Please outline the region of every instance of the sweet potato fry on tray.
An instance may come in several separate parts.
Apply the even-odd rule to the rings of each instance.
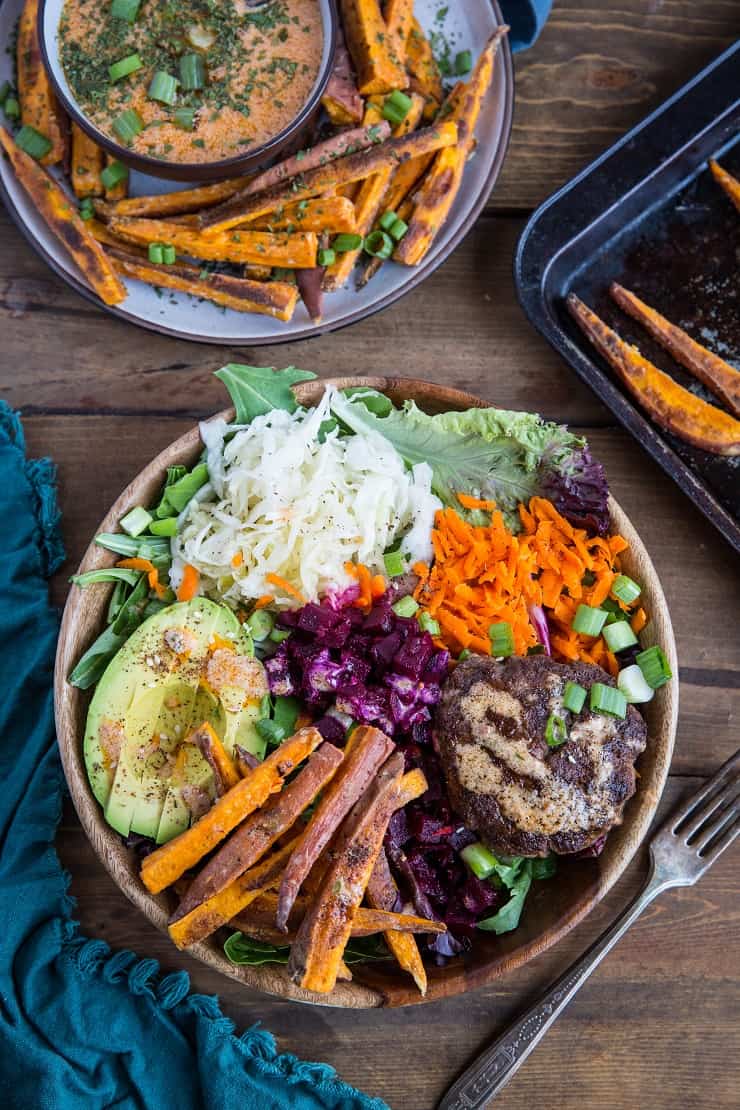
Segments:
[[[225,274],[204,272],[198,266],[181,261],[166,265],[151,263],[143,252],[137,254],[137,247],[122,243],[113,236],[106,226],[95,221],[89,221],[94,224],[93,233],[101,242],[108,244],[106,252],[117,272],[124,276],[156,286],[181,291],[236,311],[267,315],[283,321],[290,320],[297,304],[298,292],[295,286],[287,282],[257,280],[235,277]]]
[[[740,182],[720,165],[716,160],[710,159],[709,163],[710,169],[715,180],[720,186],[734,205],[736,209],[740,212]]]
[[[245,229],[254,230],[281,231],[279,230],[342,233],[353,233],[357,231],[357,221],[354,204],[348,197],[337,196],[331,197],[316,198],[289,205],[270,214],[259,218],[245,225]]]
[[[641,355],[637,349],[624,341],[572,292],[566,302],[569,311],[583,332],[657,424],[689,443],[711,453],[732,456],[740,454],[740,422],[716,407],[707,403],[683,387]]]
[[[210,935],[275,886],[286,861],[298,842],[297,837],[287,842],[208,901],[199,905],[188,914],[175,920],[171,919],[168,927],[171,938],[179,948],[184,948]]]
[[[216,234],[212,233],[205,234],[200,230],[161,220],[113,217],[109,225],[111,232],[125,240],[140,245],[159,242],[171,243],[178,252],[203,260],[253,263],[289,268],[315,265],[318,242],[314,232],[301,232],[291,235],[239,229]]]
[[[411,975],[421,994],[425,996],[427,988],[427,975],[417,943],[412,935],[404,935],[398,931],[384,930],[384,939],[400,967]],[[396,883],[392,875],[385,851],[381,850],[377,858],[366,889],[366,897],[372,907],[391,912],[401,901]]]
[[[359,92],[363,95],[391,92],[395,89],[403,89],[408,86],[409,78],[402,61],[397,54],[395,41],[389,36],[380,6],[380,0],[340,0],[341,17],[347,44],[357,76]]]
[[[367,788],[378,769],[394,750],[393,741],[375,727],[361,726],[353,732],[353,743],[336,775],[322,797],[297,848],[287,865],[281,881],[276,917],[277,928],[286,930],[290,913],[302,884],[314,864],[326,847],[342,821]]]
[[[459,190],[467,160],[473,148],[475,130],[483,98],[490,85],[497,47],[509,28],[502,26],[494,34],[482,53],[470,79],[455,98],[450,119],[457,124],[459,140],[457,145],[437,154],[415,198],[414,210],[408,230],[394,252],[394,259],[407,265],[416,265],[422,261],[448,216]]]
[[[336,855],[324,878],[319,891],[302,922],[290,954],[288,970],[293,980],[306,989],[327,993],[334,987],[343,952],[350,935],[355,913],[362,899],[392,813],[403,768],[403,755],[399,752],[391,756],[381,768],[370,788],[352,810],[340,831]]]
[[[38,22],[39,0],[26,0],[18,23],[17,52],[17,74],[22,123],[32,127],[51,143],[51,148],[40,160],[43,165],[51,165],[65,161],[69,142],[67,120],[52,90],[50,80],[43,63],[38,37]]]
[[[722,402],[730,409],[734,416],[740,418],[740,372],[724,360],[695,341],[684,331],[672,323],[633,294],[614,282],[610,288],[610,295],[622,309],[645,327],[655,340],[709,389]]]
[[[252,178],[240,177],[193,188],[155,195],[126,198],[115,205],[114,214],[118,216],[136,217],[164,217],[199,211],[204,208],[223,202],[233,196],[245,187]]]
[[[251,180],[238,195],[248,196],[271,188],[314,169],[324,166],[348,155],[354,154],[382,143],[390,134],[390,125],[384,120],[371,127],[362,127],[346,130],[292,156],[262,172]]]
[[[200,727],[194,730],[185,738],[185,742],[196,746],[213,771],[217,796],[221,796],[238,783],[241,777],[231,757],[226,750],[217,734],[208,722],[204,722]]]
[[[289,945],[295,938],[297,929],[309,906],[308,898],[302,897],[298,899],[291,914],[287,933],[281,932],[276,925],[277,896],[269,890],[263,893],[230,921],[230,926],[258,939],[279,945]],[[364,937],[387,931],[405,933],[442,933],[447,931],[445,923],[420,917],[413,914],[397,913],[360,906],[354,916],[351,932],[351,937]]]
[[[151,893],[158,893],[195,865],[237,826],[267,801],[270,794],[280,791],[287,776],[322,743],[322,735],[315,729],[311,727],[301,730],[284,742],[225,795],[215,803],[209,811],[188,829],[143,859],[141,870],[142,881]]]
[[[303,812],[330,780],[343,760],[343,753],[331,744],[325,742],[312,754],[307,763],[289,785],[257,811],[236,830],[216,854],[196,876],[173,918],[178,919],[231,884],[239,875],[254,865],[285,832],[293,826]]]
[[[405,61],[410,77],[410,87],[424,97],[427,105],[424,118],[429,119],[433,118],[443,101],[444,93],[441,75],[430,43],[420,23],[414,17],[406,44]]]
[[[102,196],[105,190],[100,176],[103,169],[105,158],[103,150],[80,128],[72,122],[71,127],[71,166],[70,175],[73,189],[76,196],[81,198],[91,196]]]
[[[364,107],[363,100],[360,95],[341,26],[338,27],[333,69],[322,100],[322,104],[333,124],[342,127],[362,122]]]
[[[31,197],[39,213],[51,230],[63,244],[79,267],[90,285],[106,304],[115,305],[126,299],[126,290],[100,245],[81,220],[71,200],[47,172],[31,157],[19,148],[5,129],[0,126],[0,144],[8,155],[19,181]]]
[[[387,167],[396,168],[411,158],[454,145],[457,140],[457,127],[455,122],[446,122],[419,130],[407,136],[390,139],[379,145],[339,158],[334,161],[299,174],[288,182],[279,184],[256,194],[244,197],[239,196],[203,214],[200,218],[200,227],[207,231],[225,230],[274,211],[284,205],[323,194],[327,190],[360,180]]]

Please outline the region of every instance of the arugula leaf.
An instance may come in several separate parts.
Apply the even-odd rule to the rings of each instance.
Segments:
[[[532,859],[532,876],[534,880],[541,880],[550,878],[556,874],[557,868],[557,858],[554,854],[544,858]]]
[[[317,378],[314,373],[290,367],[279,370],[269,367],[255,367],[238,364],[228,364],[214,373],[225,385],[236,409],[236,424],[248,424],[257,416],[266,414],[276,408],[292,412],[298,407],[290,386],[300,382]]]
[[[532,882],[532,859],[527,859],[522,862],[517,875],[510,887],[511,898],[496,914],[477,923],[477,928],[486,931],[491,931],[499,935],[513,930],[518,926],[525,901]]]
[[[268,963],[287,964],[290,952],[290,946],[278,946],[253,939],[240,932],[235,932],[224,942],[224,952],[231,963],[238,965],[257,966]],[[378,960],[388,959],[390,955],[382,939],[376,936],[363,938],[354,938],[349,941],[343,954],[344,961],[348,964]]]

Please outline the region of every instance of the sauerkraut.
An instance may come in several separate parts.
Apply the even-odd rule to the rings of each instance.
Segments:
[[[342,435],[330,412],[334,389],[328,388],[317,407],[292,413],[277,409],[234,431],[221,419],[201,425],[210,479],[209,488],[185,508],[172,543],[173,565],[170,579],[177,588],[186,562],[200,572],[200,591],[232,605],[272,594],[278,607],[289,607],[345,587],[353,581],[344,569],[347,561],[358,561],[377,573],[383,571],[383,552],[396,546],[409,556],[409,563],[431,558],[431,533],[435,511],[442,505],[431,491],[431,468],[424,462],[409,469],[392,445],[379,433]],[[269,581],[270,574],[288,583],[293,593]]]

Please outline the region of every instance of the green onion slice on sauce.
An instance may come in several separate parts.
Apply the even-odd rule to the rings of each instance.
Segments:
[[[125,143],[130,144],[137,135],[143,130],[144,124],[142,119],[138,112],[134,109],[127,109],[113,121],[112,128],[116,135]]]
[[[133,24],[137,17],[140,5],[140,0],[112,0],[111,9],[111,13],[112,17]]]
[[[195,109],[184,107],[175,109],[173,120],[174,125],[180,129],[192,131],[195,126]]]
[[[205,67],[202,58],[197,54],[185,54],[180,59],[180,78],[183,90],[188,91],[200,90],[205,86]]]
[[[143,64],[138,54],[135,53],[123,58],[109,66],[109,77],[112,82],[116,82],[142,68]]]
[[[148,98],[167,105],[173,105],[176,99],[178,82],[175,77],[165,72],[160,70],[153,75],[148,91]]]

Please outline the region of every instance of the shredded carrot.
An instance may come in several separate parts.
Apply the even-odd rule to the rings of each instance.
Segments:
[[[161,598],[165,596],[167,592],[167,587],[160,583],[158,570],[150,560],[138,557],[134,557],[123,559],[118,561],[117,566],[141,571],[147,574],[149,587]]]
[[[371,585],[371,593],[374,600],[383,596],[386,591],[386,582],[382,574],[377,574],[372,576]]]
[[[537,644],[537,634],[530,620],[529,607],[535,605],[546,608],[554,657],[562,661],[586,661],[598,664],[615,675],[619,664],[601,636],[595,639],[573,632],[572,623],[579,603],[597,607],[607,598],[619,568],[618,554],[628,546],[621,536],[593,537],[570,524],[547,499],[533,497],[528,506],[519,506],[523,532],[517,535],[507,530],[501,512],[491,508],[490,524],[478,526],[466,521],[450,508],[438,511],[431,539],[435,557],[432,567],[417,563],[413,568],[420,578],[413,596],[439,623],[443,642],[456,654],[466,647],[490,655],[490,624],[504,622],[511,624],[516,654],[522,655]],[[464,508],[481,508],[491,505],[465,495],[457,495]]]
[[[256,609],[260,609],[264,608],[270,604],[274,601],[274,596],[270,594],[266,594],[257,599],[254,608]]]
[[[177,591],[177,599],[181,602],[187,602],[192,600],[196,595],[198,590],[200,578],[199,571],[195,567],[190,564],[185,564],[181,583]]]
[[[301,602],[302,604],[306,604],[306,600],[300,592],[286,580],[280,576],[273,573],[268,573],[265,577],[268,582],[290,596]]]
[[[636,636],[643,630],[647,622],[647,615],[643,607],[637,609],[631,621],[631,627]]]
[[[464,493],[456,493],[457,499],[464,508],[470,510],[482,510],[492,512],[496,509],[496,502],[494,501],[481,499],[473,497]]]
[[[365,565],[347,561],[344,566],[346,573],[358,583],[359,593],[352,605],[367,612],[372,606],[373,601],[384,595],[387,587],[384,577],[380,574],[373,574]]]
[[[242,552],[236,552],[231,561],[231,566],[235,569],[239,567],[243,564],[243,556]]]

